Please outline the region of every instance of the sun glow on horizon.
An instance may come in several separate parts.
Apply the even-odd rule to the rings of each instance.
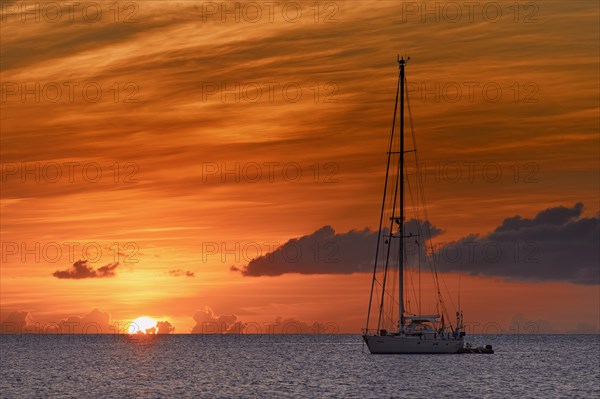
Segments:
[[[157,321],[151,317],[143,316],[137,318],[130,323],[128,330],[128,334],[139,334],[156,333],[157,325]]]

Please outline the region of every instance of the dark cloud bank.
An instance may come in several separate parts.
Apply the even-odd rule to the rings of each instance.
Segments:
[[[578,203],[571,207],[557,207],[545,209],[532,218],[517,216],[507,218],[491,232],[483,235],[473,234],[456,241],[434,247],[432,252],[439,271],[460,271],[475,275],[535,281],[565,281],[580,284],[600,284],[599,247],[600,240],[599,217],[582,217],[583,203]],[[328,225],[311,234],[290,240],[272,252],[252,260],[243,269],[232,266],[232,270],[241,272],[245,276],[276,276],[288,273],[315,274],[346,274],[372,271],[377,237],[377,233],[367,229],[338,234]],[[407,223],[406,232],[416,232],[416,222],[412,220]],[[432,236],[439,235],[442,231],[430,225]],[[408,243],[407,252],[412,251]]]

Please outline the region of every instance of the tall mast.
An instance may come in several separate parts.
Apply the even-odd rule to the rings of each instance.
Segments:
[[[404,248],[404,156],[405,152],[404,145],[404,105],[405,97],[404,93],[405,85],[405,66],[408,59],[398,57],[398,61],[400,69],[400,158],[399,172],[400,182],[400,205],[399,242],[399,329],[401,333],[403,332],[404,322]]]

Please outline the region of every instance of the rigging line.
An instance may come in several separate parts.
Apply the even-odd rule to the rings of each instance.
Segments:
[[[391,276],[393,283],[392,290],[386,290],[386,298],[389,298],[389,302],[391,303],[391,310],[389,313],[393,315],[394,313],[394,305],[399,305],[399,301],[395,298],[396,280],[397,282],[398,269],[392,267],[391,272]],[[397,262],[397,255],[395,251],[391,251],[392,255],[391,256],[391,260],[392,264]],[[393,317],[389,317],[391,323],[393,323]],[[385,308],[386,312],[388,312],[387,306]],[[386,313],[387,318],[388,313]]]
[[[420,198],[423,203],[424,213],[426,210],[426,206],[424,200],[424,194],[422,186],[419,184],[418,173],[418,169],[417,171],[415,180],[416,190],[416,200],[414,200],[409,178],[408,180],[408,186],[411,199],[413,202],[418,236],[426,239],[422,232],[421,223],[423,219],[419,206],[419,193],[421,194]],[[418,271],[418,293],[417,304],[419,313],[422,313],[422,302],[421,279],[422,249],[420,244],[418,244],[418,253],[417,257]],[[418,157],[416,136],[413,123],[409,97],[407,93],[407,105],[409,116],[411,133],[413,144],[416,170],[418,168]],[[415,291],[415,297],[417,297],[417,293]],[[424,249],[426,250],[426,244]]]
[[[438,293],[438,299],[442,307],[443,312],[447,312],[440,290],[439,279],[435,262],[435,257],[433,257],[433,246],[431,236],[431,228],[427,211],[426,199],[424,193],[424,187],[422,180],[422,176],[418,154],[413,121],[409,97],[407,92],[406,101],[407,99],[407,108],[409,115],[409,120],[412,138],[413,138],[413,146],[415,154],[415,161],[417,173],[423,204],[423,211],[427,225],[427,232],[428,234],[427,239],[428,243],[431,248],[432,258],[433,258],[431,263],[437,289]],[[442,278],[442,282],[448,292],[452,305],[454,306],[453,301],[444,279]],[[407,80],[405,77],[405,83],[408,84]],[[448,316],[447,314],[448,320],[452,320]]]
[[[407,108],[409,115],[409,119],[411,134],[413,141],[414,154],[415,158],[416,173],[418,190],[421,195],[421,200],[423,204],[424,221],[428,221],[426,198],[424,194],[424,185],[422,180],[422,176],[419,158],[419,152],[417,150],[417,144],[414,126],[412,116],[412,112],[410,104],[409,96],[407,94]],[[428,243],[431,244],[431,234],[430,227],[428,224],[428,235],[426,238]],[[420,227],[420,223],[418,226]]]
[[[394,108],[394,115],[392,123],[391,134],[388,155],[386,172],[386,176],[384,185],[384,189],[378,234],[377,244],[376,251],[375,259],[373,271],[373,279],[371,288],[371,292],[369,300],[369,305],[367,314],[366,329],[368,332],[368,327],[372,302],[373,290],[377,267],[380,241],[381,237],[381,230],[383,222],[383,217],[385,206],[386,192],[389,173],[390,164],[393,140],[394,136],[395,125],[398,105],[398,101],[400,86],[400,79],[399,77],[397,87],[396,98]]]
[[[458,305],[457,312],[461,310],[461,277],[462,271],[459,264],[458,283]]]
[[[418,252],[416,257],[418,266],[418,300],[419,314],[422,310],[422,301],[421,280],[421,276],[422,254],[423,248],[421,244],[426,237],[423,233],[421,223],[422,225],[422,218],[420,213],[418,211],[416,220],[417,226],[417,232],[419,239],[415,241],[415,247]]]
[[[412,292],[413,296],[415,299],[416,301],[416,292],[414,286],[414,279],[412,271],[410,267],[409,267],[407,271],[408,271],[407,276],[408,282],[411,288],[412,288]],[[407,294],[407,301],[410,305],[410,298]],[[412,311],[412,306],[410,310]],[[413,312],[408,312],[411,313]]]
[[[392,312],[395,316],[394,310],[395,311],[394,307],[395,305],[399,305],[399,300],[397,299],[395,289],[396,291],[397,285],[396,285],[398,278],[398,271],[396,268],[392,268],[392,272],[393,284],[392,288],[389,292],[389,296],[391,300],[390,305],[391,303]]]
[[[383,250],[385,250],[385,245],[387,245],[387,249],[382,273],[383,275],[382,289],[377,330],[379,330],[382,323],[385,324],[387,315],[386,310],[387,312],[386,299],[394,296],[389,294],[389,289],[387,285],[388,274],[390,262],[390,252],[393,241],[393,227],[398,188],[398,176],[393,173],[393,190],[394,194],[390,199],[389,211],[386,211],[385,215],[390,219],[390,227],[385,229],[389,234],[384,246],[382,243]]]
[[[378,297],[379,299],[379,295],[377,286],[374,287],[374,291],[377,299]],[[366,333],[369,331],[364,332]],[[380,303],[376,304],[379,305],[379,304]]]
[[[394,268],[392,268],[392,287],[390,292],[391,292],[390,296],[392,297],[392,300],[394,300],[394,294],[396,289],[396,285],[397,279],[396,281],[397,275],[397,270]],[[394,255],[392,255],[394,263],[397,263],[394,261],[398,258],[395,257],[395,253],[393,252]],[[393,301],[390,307],[393,313],[394,303]]]
[[[387,276],[389,262],[390,252],[393,235],[393,227],[395,212],[395,206],[397,199],[398,190],[398,186],[400,178],[399,172],[395,182],[394,193],[391,218],[390,223],[390,235],[385,264],[384,270],[383,285],[383,289],[385,293],[385,288]],[[381,318],[381,314],[383,310],[384,300],[384,293],[382,293],[382,297],[380,307],[380,314],[378,324],[378,331],[380,326]]]
[[[387,326],[388,321],[393,330],[393,306],[395,302],[394,291],[390,292],[387,282],[389,278],[390,264],[394,264],[397,260],[395,251],[391,252],[395,241],[393,238],[393,226],[395,218],[397,197],[398,193],[399,177],[399,173],[394,173],[394,192],[394,196],[390,196],[390,202],[388,208],[390,212],[385,215],[389,214],[390,226],[388,231],[390,234],[389,240],[386,244],[388,246],[385,264],[385,268],[383,273],[384,277],[384,283],[383,287],[385,294],[382,292],[382,300],[380,312],[381,320],[379,324]],[[396,269],[392,267],[391,269],[393,282],[395,277],[394,273]],[[396,161],[394,158],[393,160],[394,164]],[[392,169],[397,172],[396,168]]]
[[[415,257],[417,261],[417,270],[418,292],[415,288],[414,283],[414,272],[413,268],[408,268],[409,274],[412,278],[411,285],[414,297],[417,304],[418,313],[421,314],[422,309],[421,286],[421,264],[422,260],[420,250],[421,252],[421,246],[419,243],[420,238],[415,240],[415,249],[418,249],[419,253]],[[421,214],[419,204],[419,198],[418,181],[414,182],[417,189],[415,195],[413,195],[413,191],[410,179],[408,179],[408,174],[407,172],[406,180],[410,199],[413,205],[413,212],[417,230],[417,237],[423,237],[421,226]],[[413,146],[416,140],[413,130]]]
[[[396,300],[394,294],[396,288],[397,274],[397,269],[393,268],[391,270],[391,276],[393,284],[392,285],[392,289],[386,291],[387,295],[390,299],[386,302],[389,303],[389,309],[386,310],[386,317],[388,324],[392,330],[394,324],[394,320],[395,304],[400,304]],[[394,251],[392,251],[392,264],[397,260],[394,256]]]
[[[384,262],[378,260],[378,265],[384,263],[385,264],[377,269],[384,269],[377,272],[383,274],[382,279],[383,279],[381,295],[381,302],[378,297],[379,311],[378,328],[386,323],[387,313],[387,308],[386,304],[389,298],[394,298],[389,292],[389,288],[387,283],[388,277],[390,258],[388,252]],[[388,188],[388,198],[386,198],[384,212],[384,220],[388,219],[392,220],[392,212],[395,199],[389,193],[392,189],[397,190],[393,185]],[[388,184],[389,186],[391,181],[393,184],[397,184],[397,178],[394,167],[390,170]],[[382,239],[379,246],[380,256],[382,258],[385,253],[385,245]],[[381,239],[385,238],[389,231],[387,227],[382,230]],[[392,156],[391,162],[395,163],[394,156]],[[388,236],[387,240],[393,242]],[[393,144],[394,145],[397,140],[395,140]]]
[[[451,293],[444,278],[442,277],[440,277],[440,279],[442,282],[449,296],[451,305],[456,309],[456,306],[452,299]]]
[[[395,318],[397,319],[398,312],[400,305],[400,300],[398,288],[397,284],[399,284],[399,268],[392,268],[394,283],[393,282],[392,294],[393,300],[391,308],[392,320],[392,324]],[[393,250],[395,260],[395,264],[399,266],[399,257],[398,250]]]
[[[421,260],[422,262],[421,255],[421,248],[419,243],[417,250],[418,248],[418,300],[418,305],[419,313],[422,314],[422,302],[421,293],[422,295],[421,286]]]

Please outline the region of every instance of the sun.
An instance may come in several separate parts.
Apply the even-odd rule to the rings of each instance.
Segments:
[[[139,334],[156,333],[157,321],[150,317],[142,316],[132,321],[129,327],[129,334]]]

